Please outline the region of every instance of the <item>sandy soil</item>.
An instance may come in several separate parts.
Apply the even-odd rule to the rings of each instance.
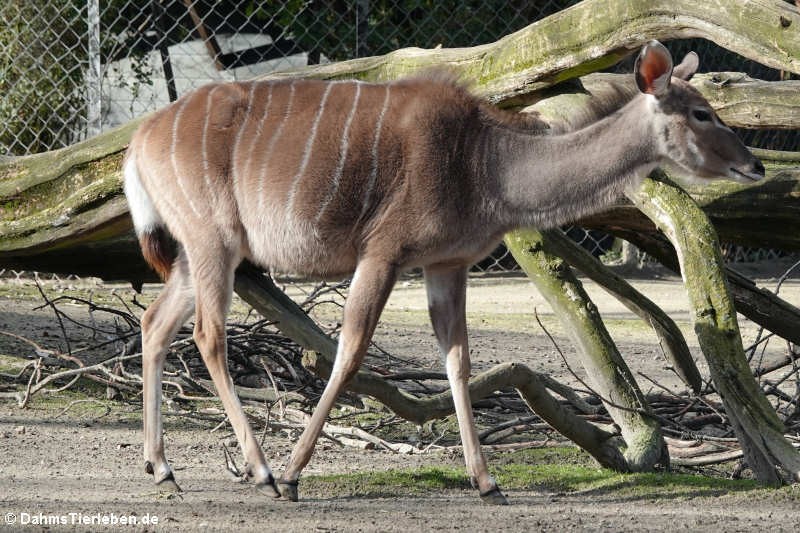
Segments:
[[[22,513],[71,516],[67,513],[158,516],[158,526],[113,527],[129,530],[199,531],[243,531],[271,529],[294,531],[404,531],[427,530],[507,531],[570,530],[661,531],[671,530],[753,531],[768,526],[771,531],[796,531],[800,520],[797,498],[789,501],[768,496],[701,489],[679,498],[621,496],[612,490],[588,493],[561,493],[539,488],[507,491],[511,507],[496,508],[483,505],[471,490],[454,489],[421,495],[339,496],[332,494],[311,494],[298,504],[270,500],[247,485],[233,482],[223,468],[219,441],[231,437],[209,433],[209,424],[166,416],[166,450],[184,492],[181,498],[168,498],[153,491],[149,477],[142,471],[140,415],[134,407],[122,407],[97,420],[71,412],[58,416],[64,405],[40,400],[24,411],[6,400],[0,404],[0,513],[0,530],[40,531],[107,530],[113,526],[91,525],[20,526]],[[580,370],[579,358],[544,301],[526,280],[519,278],[472,279],[468,307],[474,369],[481,370],[503,361],[520,361],[568,383],[574,380],[535,322],[531,312],[535,306],[547,327],[556,337],[573,369]],[[424,287],[419,280],[400,281],[388,305],[375,340],[394,354],[414,359],[431,368],[441,368],[425,309]],[[623,307],[592,283],[585,283],[631,368],[677,389],[679,385],[668,370],[653,334]],[[327,474],[434,465],[460,465],[461,458],[439,453],[411,456],[320,445],[305,474]],[[37,303],[29,286],[0,281],[0,329],[29,337],[45,347],[58,345],[59,330],[48,310],[31,311]],[[634,280],[634,285],[666,310],[681,325],[696,356],[701,357],[688,322],[685,294],[678,279]],[[268,436],[264,449],[275,471],[280,473],[290,451],[290,441]],[[29,346],[0,334],[0,355],[32,354]],[[783,285],[781,295],[800,306],[800,282],[793,280]],[[755,325],[741,321],[745,344],[755,336]],[[782,354],[783,347],[774,342],[766,351],[766,359]],[[320,320],[336,320],[332,310],[320,310]],[[15,524],[5,523],[9,513],[15,514]],[[774,286],[775,279],[759,282],[766,287]]]

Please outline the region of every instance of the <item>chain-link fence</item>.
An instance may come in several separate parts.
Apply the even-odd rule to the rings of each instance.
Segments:
[[[217,80],[247,79],[262,73],[310,64],[381,54],[406,46],[469,46],[490,42],[572,4],[576,0],[553,0],[546,2],[474,0],[466,1],[400,0],[305,1],[245,0],[5,0],[0,7],[0,73],[0,154],[21,155],[59,148],[98,133],[165,104],[189,90]]]
[[[43,0],[2,0],[0,10],[0,155],[21,155],[54,149],[80,141],[168,103],[187,91],[213,81],[247,79],[262,73],[311,64],[386,53],[405,46],[436,47],[471,46],[490,42],[574,4],[577,0],[524,1],[474,0],[461,1],[413,0]],[[705,40],[670,42],[670,48],[678,57],[691,48],[700,54],[702,70],[736,70],[767,80],[780,79],[781,73],[746,60]],[[764,148],[798,150],[798,131],[742,132],[748,143]],[[614,239],[575,228],[570,234],[596,256],[609,251]],[[517,266],[502,248],[479,267],[483,269],[513,269]],[[630,71],[629,63],[616,68]]]

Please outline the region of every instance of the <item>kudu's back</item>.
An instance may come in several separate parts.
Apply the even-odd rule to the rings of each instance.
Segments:
[[[387,197],[402,195],[404,185],[398,176],[407,175],[414,160],[408,153],[423,154],[430,148],[422,120],[436,107],[434,94],[445,93],[463,105],[472,105],[471,99],[453,84],[411,81],[389,84],[294,80],[215,84],[195,90],[148,118],[134,134],[125,162],[126,192],[146,259],[164,274],[172,260],[157,228],[165,226],[178,242],[190,246],[195,239],[208,240],[207,229],[213,227],[220,246],[230,248],[229,252],[279,270],[323,277],[352,273],[366,233],[374,233],[391,210]],[[391,227],[404,226],[394,216]],[[399,209],[413,221],[415,214]]]

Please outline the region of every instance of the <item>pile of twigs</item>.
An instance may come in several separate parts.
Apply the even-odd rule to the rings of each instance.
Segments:
[[[72,296],[49,298],[39,281],[34,281],[45,303],[40,307],[50,307],[61,331],[57,349],[42,346],[33,340],[8,331],[0,331],[4,335],[15,338],[33,348],[22,356],[30,359],[16,375],[0,374],[6,388],[18,388],[13,385],[25,383],[24,390],[2,393],[2,397],[15,398],[23,408],[36,393],[48,394],[65,390],[82,378],[106,385],[110,397],[136,400],[141,393],[141,353],[140,316],[145,308],[135,297],[129,303],[115,293],[119,306],[101,305],[89,299]],[[227,324],[229,370],[236,384],[257,390],[266,387],[303,394],[312,398],[321,392],[322,383],[303,368],[301,363],[302,351],[294,342],[280,334],[270,322],[263,319]],[[193,400],[213,398],[214,392],[201,356],[192,338],[192,328],[183,326],[170,347],[164,374],[165,392],[179,400]],[[88,312],[89,321],[77,319],[65,308],[83,306]],[[85,346],[74,349],[75,337],[81,337]]]
[[[51,299],[39,283],[35,281],[44,303],[53,313],[62,333],[55,350],[11,332],[0,331],[32,347],[25,364],[17,374],[0,374],[0,397],[13,398],[24,408],[35,395],[60,392],[74,386],[81,378],[104,385],[107,399],[141,403],[141,351],[139,318],[144,308],[135,297],[129,302],[115,294],[119,305],[101,305],[89,299],[63,295]],[[279,333],[272,323],[251,314],[239,323],[228,323],[229,366],[237,391],[254,423],[266,432],[284,432],[290,439],[298,436],[325,383],[303,367],[301,347]],[[647,397],[652,415],[661,422],[673,464],[698,467],[739,459],[743,456],[712,383],[706,383],[701,394],[675,393],[640,372],[652,391]],[[407,428],[403,443],[380,437],[388,428],[406,423],[383,408],[366,406],[355,395],[345,395],[346,411],[334,413],[324,431],[325,437],[340,445],[383,449],[396,453],[421,453],[458,444],[455,430],[438,430],[435,423],[421,428]],[[499,391],[475,404],[483,444],[498,450],[564,443],[511,389]],[[217,423],[214,432],[227,422],[221,409],[192,409],[193,402],[217,399],[189,327],[183,327],[170,347],[163,383],[168,401],[179,405],[178,412]],[[788,437],[800,444],[800,360],[797,347],[787,343],[786,358],[768,365],[755,364],[764,391],[787,426]],[[365,366],[414,395],[436,394],[447,389],[446,374],[422,368],[417,361],[399,358],[373,344]],[[596,424],[614,424],[597,395],[583,382],[579,390],[554,383],[552,387],[578,415]],[[323,303],[341,304],[346,286],[321,284],[310,292],[301,305],[307,311]],[[747,353],[757,364],[772,336],[761,333]],[[88,311],[89,321],[76,319],[65,308],[79,305]],[[359,425],[359,414],[378,414],[369,425]],[[83,346],[73,347],[76,331],[82,331]],[[235,473],[237,467],[231,462],[228,469]],[[337,325],[328,329],[335,336]]]

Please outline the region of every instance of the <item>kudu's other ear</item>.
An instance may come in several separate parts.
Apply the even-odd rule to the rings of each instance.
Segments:
[[[640,92],[661,96],[668,90],[673,69],[673,62],[669,52],[659,41],[653,40],[645,45],[640,52],[636,60],[634,68],[636,82]]]
[[[681,63],[674,68],[673,72],[673,76],[677,77],[686,81],[689,81],[696,72],[699,65],[699,60],[698,55],[694,52],[689,52],[684,58]]]

